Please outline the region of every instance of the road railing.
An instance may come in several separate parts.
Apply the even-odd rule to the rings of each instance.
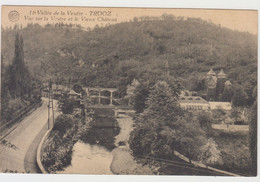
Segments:
[[[49,135],[52,129],[51,129],[47,130],[47,131],[41,140],[39,145],[37,149],[36,160],[38,166],[40,170],[43,174],[49,174],[49,173],[44,167],[41,161],[41,156],[43,155],[41,155],[43,151],[43,148],[42,148],[44,144],[45,141]]]

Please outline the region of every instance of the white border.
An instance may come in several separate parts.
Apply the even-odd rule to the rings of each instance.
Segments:
[[[260,0],[158,0],[91,0],[25,0],[1,0],[0,5],[27,5],[60,6],[81,6],[104,7],[145,7],[150,8],[154,7],[161,8],[199,8],[222,9],[249,9],[260,10]],[[259,150],[260,146],[259,127],[260,124],[258,124],[258,177],[200,177],[196,176],[192,177],[188,176],[140,176],[126,175],[122,176],[110,175],[65,175],[50,175],[28,174],[0,174],[0,182],[18,182],[31,182],[37,181],[41,182],[52,181],[58,182],[59,181],[66,182],[75,181],[73,182],[84,181],[98,181],[102,182],[129,181],[139,182],[148,181],[165,181],[163,182],[172,181],[182,181],[186,182],[193,181],[199,182],[218,181],[235,181],[241,182],[248,181],[253,182],[260,181]],[[0,17],[1,15],[1,9],[0,11]],[[258,20],[258,26],[259,24],[259,18]],[[259,39],[257,44],[259,45]],[[259,81],[259,74],[258,79]],[[259,95],[259,88],[258,93]],[[259,33],[259,27],[258,30]],[[259,73],[259,67],[258,70]],[[259,111],[258,114],[259,117]]]

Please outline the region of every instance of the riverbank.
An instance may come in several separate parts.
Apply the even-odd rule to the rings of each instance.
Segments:
[[[74,174],[121,174],[144,175],[158,174],[156,168],[138,161],[132,156],[132,152],[129,146],[128,139],[129,141],[130,134],[133,129],[133,123],[132,118],[124,114],[122,117],[117,119],[107,116],[103,118],[98,117],[99,120],[94,122],[92,126],[83,132],[78,133],[78,129],[82,127],[81,122],[77,122],[73,119],[73,125],[67,127],[58,132],[56,131],[48,137],[47,149],[45,145],[45,153],[43,163],[45,168],[51,173]],[[95,128],[95,122],[104,122],[103,119],[107,122],[112,122],[116,121],[119,128]],[[59,135],[60,140],[56,140]],[[60,133],[61,131],[65,131],[64,133]]]
[[[64,145],[68,146],[67,151],[68,151],[66,157],[70,157],[70,165],[63,165],[63,168],[55,171],[55,173],[64,174],[113,174],[110,169],[111,161],[112,163],[113,156],[111,152],[116,147],[115,142],[115,137],[120,133],[120,128],[113,126],[117,126],[117,122],[115,118],[112,110],[102,109],[96,109],[93,116],[91,116],[92,120],[89,124],[90,126],[85,132],[81,132],[79,135],[77,133],[77,140],[74,144],[74,138],[71,140],[65,140],[70,142]],[[71,151],[73,153],[68,153]]]
[[[113,159],[110,168],[114,175],[115,174],[119,174],[124,175],[122,174],[141,175],[151,175],[156,173],[156,167],[152,167],[147,165],[143,165],[143,164],[137,162],[132,155],[132,151],[129,147],[128,139],[129,141],[130,134],[133,129],[133,122],[132,118],[126,115],[121,115],[121,117],[117,119],[118,125],[120,128],[120,132],[115,138],[115,144],[117,147],[112,151]]]
[[[46,170],[50,173],[55,173],[60,170],[62,170],[67,166],[71,165],[72,154],[72,150],[74,145],[79,139],[82,134],[89,130],[89,123],[91,120],[90,118],[82,119],[73,117],[75,116],[62,114],[63,115],[58,116],[55,123],[53,128],[49,136],[45,141],[43,145],[43,152],[41,156],[41,160],[42,164]]]

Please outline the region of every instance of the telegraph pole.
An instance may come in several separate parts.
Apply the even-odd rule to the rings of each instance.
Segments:
[[[50,78],[49,85],[49,95],[48,110],[48,130],[54,126],[54,115],[53,100],[53,94],[52,85],[52,81]],[[52,114],[52,119],[53,123],[52,121],[52,127],[51,125],[51,121],[50,123],[51,117],[51,112]]]

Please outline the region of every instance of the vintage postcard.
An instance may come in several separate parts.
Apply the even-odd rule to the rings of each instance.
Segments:
[[[69,7],[39,6],[1,6],[1,98],[0,153],[0,173],[80,174],[145,175],[228,176],[257,176],[257,84],[258,14],[257,10],[185,9]]]

